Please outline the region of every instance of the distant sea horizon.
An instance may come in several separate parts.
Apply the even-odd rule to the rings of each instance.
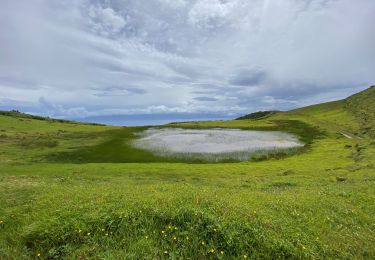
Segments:
[[[225,120],[229,120],[237,118],[240,115],[230,115],[204,114],[184,114],[152,114],[130,115],[115,115],[101,116],[97,116],[78,118],[72,118],[72,120],[83,122],[103,124],[107,125],[120,126],[144,126],[161,125],[176,122],[206,121]]]

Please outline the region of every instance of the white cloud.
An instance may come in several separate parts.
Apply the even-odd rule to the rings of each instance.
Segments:
[[[232,12],[234,8],[238,1],[232,1],[210,0],[203,0],[201,1],[197,1],[190,10],[188,15],[189,15],[188,21],[195,26],[198,26],[199,28],[212,29],[218,28],[224,25],[227,21],[228,16]]]
[[[187,3],[187,1],[185,0],[158,0],[160,4],[162,4],[167,7],[172,8],[179,9],[177,8],[182,8],[186,7]]]
[[[114,10],[108,7],[104,8],[97,6],[90,6],[88,13],[90,20],[91,29],[95,32],[107,36],[118,33],[124,28],[126,24],[126,20],[122,16],[117,14]]]

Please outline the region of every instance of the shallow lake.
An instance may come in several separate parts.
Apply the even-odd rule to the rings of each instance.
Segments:
[[[251,156],[260,152],[265,153],[275,151],[286,150],[303,146],[296,136],[287,133],[275,131],[251,131],[235,129],[191,129],[169,128],[159,129],[154,128],[144,131],[134,143],[137,148],[148,150],[157,155],[173,157],[198,158],[209,161],[230,160],[249,160]]]

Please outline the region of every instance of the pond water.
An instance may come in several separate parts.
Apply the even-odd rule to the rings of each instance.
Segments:
[[[191,129],[169,128],[160,129],[152,128],[141,133],[139,137],[133,144],[138,148],[148,150],[159,156],[163,156],[193,158],[205,159],[211,161],[215,161],[228,159],[237,160],[249,160],[252,155],[260,152],[264,153],[273,151],[285,150],[304,146],[296,136],[287,133],[276,131],[251,131],[235,129]]]

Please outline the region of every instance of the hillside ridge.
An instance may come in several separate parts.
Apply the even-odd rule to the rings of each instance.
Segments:
[[[234,120],[260,120],[275,116],[279,114],[290,115],[302,114],[305,115],[313,115],[317,113],[329,112],[335,109],[343,109],[353,116],[360,126],[360,134],[375,137],[375,105],[375,86],[370,86],[370,87],[362,91],[352,95],[344,99],[335,101],[321,103],[307,106],[286,111],[280,111],[274,110],[253,112],[237,118]],[[61,119],[39,116],[21,112],[17,110],[4,111],[0,110],[0,116],[6,116],[18,118],[30,119],[55,122],[76,124],[99,125],[104,125],[97,123],[91,123]]]
[[[353,103],[357,102],[358,104],[359,99],[364,99],[365,97],[370,100],[374,102],[375,102],[375,85],[374,85],[364,90],[354,94],[344,99],[314,104],[302,107],[300,107],[285,111],[272,110],[258,111],[247,114],[239,117],[234,120],[255,119],[263,118],[275,113],[282,112],[280,113],[286,112],[290,112],[297,111],[314,107],[319,106],[329,105],[341,103],[351,103],[350,105],[348,104],[347,106],[353,105]]]
[[[372,86],[367,89],[351,96],[344,100],[345,102],[345,107],[356,119],[360,125],[360,130],[362,134],[367,134],[372,137],[375,137],[375,86]]]
[[[375,86],[371,86],[371,87],[350,96],[345,99],[321,103],[285,111],[260,111],[242,116],[235,120],[246,120],[251,119],[255,120],[269,118],[267,117],[275,118],[279,115],[294,117],[297,116],[307,116],[316,117],[318,121],[319,119],[321,124],[330,123],[334,123],[337,125],[347,125],[348,122],[340,121],[339,113],[347,113],[352,118],[351,120],[357,124],[359,128],[355,131],[359,135],[367,135],[371,137],[375,137],[375,105]]]

